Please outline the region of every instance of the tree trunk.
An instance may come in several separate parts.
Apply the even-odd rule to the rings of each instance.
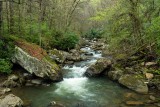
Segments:
[[[21,36],[21,13],[20,4],[20,0],[19,0],[18,7],[18,28],[19,36]]]
[[[10,3],[6,0],[5,3],[6,1],[6,12],[7,24],[7,31],[10,32],[10,25],[9,22],[10,24],[9,19],[9,12],[8,3]]]
[[[3,10],[2,5],[3,7],[3,2],[1,0],[0,2],[0,39],[2,39],[2,21],[3,23],[2,16],[2,8]]]
[[[10,34],[14,34],[14,20],[13,16],[14,16],[13,6],[13,2],[9,2],[9,6],[10,14]]]

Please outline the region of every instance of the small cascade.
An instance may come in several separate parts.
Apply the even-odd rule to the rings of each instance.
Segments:
[[[94,96],[94,95],[90,93],[88,89],[85,88],[87,85],[88,78],[83,76],[85,75],[84,74],[87,69],[89,66],[90,65],[96,62],[97,58],[101,58],[102,57],[101,52],[96,52],[91,49],[92,48],[86,47],[86,48],[82,48],[81,50],[86,51],[88,53],[92,53],[93,55],[91,58],[86,61],[78,62],[78,64],[70,65],[66,65],[63,67],[64,75],[64,80],[61,82],[57,84],[57,88],[58,87],[56,91],[54,91],[58,94],[62,94],[66,95],[70,93],[71,94],[73,94],[80,97],[85,98],[85,95],[87,99],[90,96]],[[87,93],[89,94],[86,94]]]

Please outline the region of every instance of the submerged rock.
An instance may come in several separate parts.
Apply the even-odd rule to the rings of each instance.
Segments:
[[[126,101],[126,104],[132,106],[144,105],[144,102],[138,101]]]
[[[42,84],[42,80],[40,79],[35,79],[31,80],[31,83],[37,85],[41,85]]]
[[[145,84],[144,80],[138,77],[136,76],[138,75],[130,75],[126,74],[126,75],[121,76],[118,81],[119,81],[119,83],[129,88],[130,89],[131,89],[139,93],[143,93],[144,94],[148,93],[148,87],[146,83]]]
[[[85,75],[90,77],[95,76],[97,76],[101,74],[101,72],[102,74],[104,70],[105,72],[105,70],[110,68],[112,64],[111,60],[106,58],[101,58],[99,59],[98,59],[96,63],[92,65],[86,70]]]
[[[58,103],[54,101],[50,102],[50,104],[46,107],[66,107],[62,104]]]
[[[1,97],[0,100],[0,107],[22,107],[23,105],[23,101],[18,97],[12,94],[10,94],[4,97]]]
[[[45,56],[43,56],[43,57],[39,55],[42,58],[34,57],[32,56],[21,48],[16,46],[15,49],[15,54],[13,59],[12,60],[13,62],[18,64],[22,66],[23,68],[29,72],[29,73],[34,74],[39,77],[52,80],[54,81],[58,81],[62,80],[62,76],[59,68],[57,64],[51,61],[50,61],[49,57]],[[36,54],[40,54],[42,53],[38,53]]]

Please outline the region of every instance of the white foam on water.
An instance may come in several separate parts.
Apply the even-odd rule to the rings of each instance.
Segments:
[[[86,66],[82,67],[78,67],[74,65],[73,67],[66,66],[62,69],[66,69],[71,70],[72,75],[75,77],[83,77],[83,75],[87,69],[89,67]]]
[[[79,95],[79,97],[85,99],[83,98],[87,98],[95,95],[91,93],[87,90],[86,86],[87,88],[86,84],[88,80],[88,78],[84,77],[80,77],[82,78],[63,78],[65,79],[61,82],[57,84],[57,88],[58,87],[55,91],[54,93],[61,95],[65,95],[67,96],[69,94],[73,94],[73,95],[78,97]]]
[[[90,47],[87,47],[79,49],[83,51],[90,52],[91,50],[91,48]]]
[[[94,53],[93,56],[93,57],[98,58],[102,58],[102,54],[99,53],[99,54]]]
[[[95,96],[93,93],[88,90],[88,85],[90,85],[86,83],[88,83],[88,78],[83,76],[89,66],[97,61],[97,58],[101,58],[102,57],[101,53],[96,53],[89,47],[84,48],[80,49],[82,50],[93,54],[93,58],[92,56],[91,60],[87,61],[86,65],[84,66],[78,66],[72,65],[74,66],[67,65],[62,68],[68,70],[69,70],[67,75],[69,75],[69,78],[63,78],[65,79],[61,82],[57,84],[56,83],[57,88],[54,93],[55,93],[59,95],[67,96],[71,94],[75,96],[79,97],[83,99],[89,100],[89,98]]]

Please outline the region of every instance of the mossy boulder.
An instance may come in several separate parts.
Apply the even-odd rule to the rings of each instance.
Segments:
[[[133,90],[139,93],[143,93],[144,94],[148,93],[148,87],[143,78],[140,78],[140,76],[134,74],[134,75],[129,74],[131,75],[127,74],[122,76],[121,76],[118,81],[119,81],[119,83],[127,87],[128,88]]]
[[[99,59],[98,59],[96,63],[92,65],[86,70],[85,75],[89,77],[92,77],[97,76],[101,74],[108,69],[110,69],[112,64],[111,60],[106,58],[101,58]]]
[[[62,80],[62,77],[59,66],[54,62],[53,62],[47,54],[46,51],[41,48],[37,45],[23,41],[16,41],[15,52],[14,56],[12,60],[13,62],[18,64],[22,66],[23,68],[29,72],[29,73],[34,74],[39,77],[46,79],[49,79],[53,81],[58,81]]]

